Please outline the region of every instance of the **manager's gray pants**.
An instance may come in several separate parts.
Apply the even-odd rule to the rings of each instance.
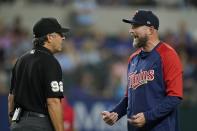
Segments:
[[[49,117],[39,118],[41,117],[37,117],[23,116],[25,117],[21,117],[21,119],[18,123],[12,122],[11,127],[10,126],[11,131],[54,131],[54,129],[49,119]]]

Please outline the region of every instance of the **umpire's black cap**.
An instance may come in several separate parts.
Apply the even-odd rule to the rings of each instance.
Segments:
[[[56,32],[57,33],[61,33],[63,35],[65,33],[69,32],[69,29],[67,28],[62,28],[61,26],[55,18],[50,17],[48,18],[42,18],[34,25],[33,30],[34,37],[37,38],[42,37],[50,33]]]
[[[137,10],[132,18],[133,19],[122,19],[123,22],[132,24],[133,26],[133,24],[136,25],[141,25],[152,26],[156,29],[158,30],[159,26],[159,20],[157,16],[151,11],[147,10]]]

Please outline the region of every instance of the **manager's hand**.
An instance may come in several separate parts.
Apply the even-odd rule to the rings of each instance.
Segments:
[[[111,112],[111,113],[107,111],[104,111],[102,113],[101,112],[102,118],[105,122],[106,123],[110,125],[113,125],[118,119],[118,114],[114,112]]]
[[[139,113],[135,115],[133,115],[130,119],[129,117],[128,122],[134,126],[139,127],[143,127],[144,126],[146,122],[145,118],[144,113]]]

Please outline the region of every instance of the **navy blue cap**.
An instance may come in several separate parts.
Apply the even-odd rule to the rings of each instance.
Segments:
[[[133,17],[131,18],[133,19],[122,19],[123,22],[132,24],[133,25],[141,25],[152,26],[156,29],[158,30],[159,26],[159,20],[157,16],[151,11],[145,10],[137,10]]]
[[[48,18],[42,18],[34,25],[33,30],[34,37],[37,38],[42,37],[50,33],[55,33],[53,32],[59,33],[63,35],[65,33],[69,32],[69,29],[67,28],[62,28],[61,26],[55,18],[51,18],[52,17]]]

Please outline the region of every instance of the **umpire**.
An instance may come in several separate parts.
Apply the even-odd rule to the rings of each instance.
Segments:
[[[12,71],[12,75],[10,92],[8,98],[8,111],[11,124],[11,131],[64,131],[63,120],[63,113],[61,103],[61,98],[63,98],[63,93],[62,72],[61,68],[58,62],[52,54],[62,51],[62,43],[65,38],[65,34],[69,32],[69,29],[60,27],[61,26],[55,18],[42,18],[35,24],[33,28],[34,38],[33,45],[34,43],[34,48],[18,58],[14,67]]]

